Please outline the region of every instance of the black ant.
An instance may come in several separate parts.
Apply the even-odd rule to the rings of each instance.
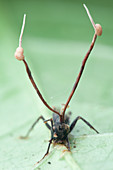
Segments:
[[[76,81],[70,94],[64,107],[61,111],[58,111],[58,109],[50,107],[50,105],[46,102],[38,88],[31,74],[31,72],[27,63],[24,58],[23,52],[23,48],[21,46],[23,32],[25,23],[25,19],[26,15],[24,15],[22,30],[20,35],[19,46],[16,51],[15,53],[15,57],[19,60],[23,60],[23,61],[25,65],[28,76],[30,80],[38,95],[44,104],[49,110],[53,112],[53,116],[51,119],[45,120],[46,119],[42,116],[39,117],[33,124],[25,136],[21,137],[22,138],[24,139],[27,138],[34,127],[38,122],[41,118],[42,119],[46,126],[51,132],[51,139],[49,140],[49,144],[47,150],[45,154],[41,160],[36,163],[38,163],[46,157],[44,156],[47,156],[49,152],[50,146],[52,143],[52,142],[56,143],[60,143],[65,145],[67,148],[69,152],[70,150],[70,146],[68,138],[69,133],[72,131],[76,124],[79,119],[80,121],[80,119],[85,123],[92,129],[97,133],[99,133],[92,125],[83,118],[80,116],[76,117],[74,121],[69,126],[70,112],[69,113],[65,115],[66,110],[73,95],[77,87],[82,74],[87,60],[94,46],[97,36],[98,35],[100,36],[102,33],[102,29],[100,25],[101,24],[95,24],[86,6],[84,5],[85,8],[93,26],[95,30],[95,33],[91,44],[89,49],[82,62],[82,67],[81,65],[80,71],[77,77]],[[51,126],[46,122],[50,121],[51,122]]]

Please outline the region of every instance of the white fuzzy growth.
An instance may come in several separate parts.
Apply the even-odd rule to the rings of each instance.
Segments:
[[[15,57],[17,60],[21,60],[20,61],[24,59],[23,51],[24,53],[24,51],[22,47],[18,47],[16,50],[15,55]]]
[[[83,5],[86,11],[91,22],[95,30],[96,26],[95,28],[95,23],[94,22],[88,9],[86,5],[84,3]]]
[[[102,34],[102,28],[100,24],[96,24],[95,27],[96,25],[95,33],[99,36],[103,35]]]
[[[86,11],[91,22],[94,28],[95,32],[96,35],[101,36],[102,34],[102,28],[100,24],[95,24],[88,9],[84,3],[83,5]]]
[[[22,38],[25,25],[26,14],[24,14],[23,22],[21,30],[21,32],[19,40],[19,47],[21,47],[22,42]]]
[[[24,54],[23,56],[24,51],[22,47],[21,48],[22,42],[22,38],[25,25],[26,14],[24,14],[23,22],[20,35],[19,42],[19,47],[16,49],[15,56],[16,59],[21,61],[22,60],[24,59]]]

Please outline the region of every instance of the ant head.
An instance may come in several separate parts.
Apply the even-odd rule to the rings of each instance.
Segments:
[[[61,140],[65,140],[66,139],[70,129],[69,127],[70,126],[64,123],[60,124],[62,123],[56,123],[54,127],[53,125],[53,136],[55,140],[60,139]]]

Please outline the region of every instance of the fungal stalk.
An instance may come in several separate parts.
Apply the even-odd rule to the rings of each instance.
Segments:
[[[65,112],[68,106],[70,101],[71,101],[71,99],[74,94],[79,82],[83,72],[86,62],[94,46],[97,36],[98,35],[99,37],[102,33],[102,28],[100,24],[95,24],[90,14],[88,9],[84,3],[83,5],[87,13],[92,24],[95,31],[92,42],[91,43],[90,47],[83,60],[82,63],[79,74],[78,75],[74,85],[70,94],[68,98],[62,113],[62,119],[64,122],[64,118]]]

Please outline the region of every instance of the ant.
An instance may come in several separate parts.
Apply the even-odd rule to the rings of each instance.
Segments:
[[[84,58],[82,62],[81,68],[73,87],[71,92],[63,109],[60,111],[57,109],[50,106],[43,97],[36,84],[32,76],[31,72],[27,63],[24,58],[23,52],[23,48],[21,47],[23,31],[24,30],[25,22],[26,15],[24,15],[23,24],[20,36],[19,42],[19,46],[16,50],[15,55],[16,59],[21,60],[22,60],[25,65],[26,69],[26,71],[31,82],[39,97],[42,101],[45,106],[51,111],[53,112],[53,117],[47,120],[42,116],[39,117],[33,124],[29,130],[26,135],[21,137],[23,139],[27,138],[33,129],[40,119],[42,119],[46,126],[51,132],[51,139],[49,140],[49,144],[47,150],[45,154],[40,161],[36,162],[38,163],[44,159],[48,154],[49,152],[50,146],[52,143],[52,142],[56,143],[60,143],[65,145],[67,148],[69,152],[70,150],[70,145],[69,141],[68,136],[71,132],[75,126],[78,120],[80,120],[80,119],[87,125],[97,133],[99,133],[90,123],[80,116],[76,117],[74,121],[69,126],[70,120],[70,113],[69,111],[66,115],[65,113],[71,99],[74,94],[77,87],[82,74],[87,60],[94,46],[97,36],[98,35],[99,37],[102,33],[102,28],[100,24],[95,24],[85,4],[83,4],[89,17],[91,22],[93,26],[95,31],[93,39],[89,49]],[[48,123],[49,120],[51,123],[51,127]]]

